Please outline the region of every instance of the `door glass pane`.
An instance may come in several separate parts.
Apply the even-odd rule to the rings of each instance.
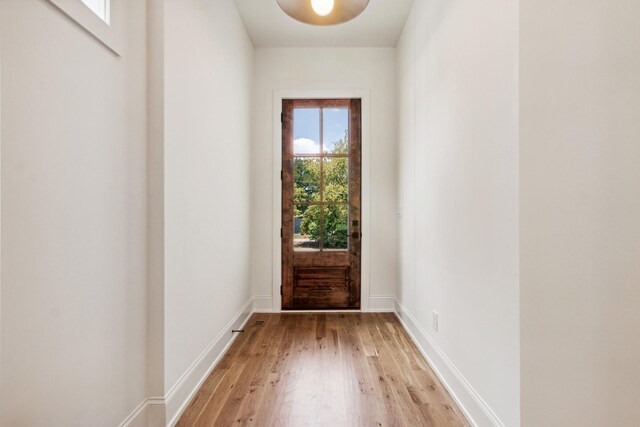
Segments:
[[[295,251],[317,251],[320,247],[320,221],[321,205],[295,205],[293,223],[294,231],[293,245]]]
[[[324,202],[348,202],[348,186],[349,182],[348,177],[348,158],[342,158],[330,157],[323,159],[323,170],[324,180],[323,184],[324,198]]]
[[[323,248],[326,250],[344,250],[348,249],[348,213],[346,205],[327,205],[323,207]]]
[[[348,154],[348,141],[349,119],[349,108],[325,108],[323,111],[323,150],[325,154]]]
[[[320,158],[294,158],[294,202],[313,202],[320,201]]]
[[[294,109],[294,154],[320,154],[320,108],[301,108],[299,109]]]

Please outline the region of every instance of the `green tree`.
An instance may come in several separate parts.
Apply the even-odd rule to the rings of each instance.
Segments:
[[[320,159],[296,158],[294,161],[294,202],[316,202],[320,201]],[[295,205],[294,216],[299,217],[304,214],[308,207],[304,205]]]
[[[324,161],[322,169],[324,174],[324,201],[329,202],[339,202],[345,204],[324,206],[321,228],[321,206],[315,205],[306,206],[302,205],[297,206],[294,215],[302,218],[300,231],[313,241],[318,241],[324,228],[323,240],[325,249],[342,249],[347,247],[348,233],[348,216],[347,212],[348,192],[348,158],[326,158]],[[320,176],[320,159],[295,159],[295,200],[299,202],[315,202],[320,200],[319,190]],[[348,154],[348,132],[345,136],[334,144],[333,154]]]

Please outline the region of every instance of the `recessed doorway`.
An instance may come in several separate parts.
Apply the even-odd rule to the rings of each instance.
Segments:
[[[360,309],[361,262],[361,225],[362,221],[361,202],[361,99],[283,99],[282,104],[282,221],[281,243],[282,255],[282,309],[290,310]]]

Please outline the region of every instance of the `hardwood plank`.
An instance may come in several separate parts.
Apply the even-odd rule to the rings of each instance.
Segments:
[[[397,350],[394,344],[385,340],[387,328],[385,324],[380,318],[376,318],[374,324],[369,328],[379,353],[380,364],[378,368],[381,372],[385,383],[387,384],[404,424],[410,426],[417,425],[421,425],[421,420],[412,403],[411,397],[405,386],[403,378],[402,359],[396,354]],[[434,425],[428,422],[424,425]]]
[[[306,426],[357,427],[469,426],[461,412],[393,314],[353,313],[286,313],[280,314],[255,314],[248,323],[244,333],[236,340],[205,382],[179,421],[178,426],[230,426],[291,427]]]
[[[215,369],[209,377],[205,381],[189,407],[176,425],[176,427],[183,427],[195,425],[198,419],[224,377],[228,373],[228,369]]]
[[[271,361],[276,357],[274,356],[268,356],[270,346],[277,346],[279,337],[277,334],[261,333],[257,338],[257,345],[253,346],[250,352],[250,356],[252,360],[250,367],[253,371],[248,371],[242,375],[239,381],[235,386],[234,396],[230,399],[228,399],[220,414],[215,424],[224,425],[229,425],[233,424],[244,425],[254,425],[255,417],[259,403],[263,398],[266,387],[266,380]],[[271,321],[275,320],[272,316],[271,320],[263,320],[263,324],[255,325],[263,329],[268,329],[272,327]]]

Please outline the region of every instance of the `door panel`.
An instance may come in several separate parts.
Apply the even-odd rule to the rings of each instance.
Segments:
[[[334,100],[283,100],[282,124],[283,128],[282,204],[282,309],[356,309],[360,307],[360,261],[361,247],[360,238],[361,210],[361,100],[338,99]]]
[[[325,309],[330,307],[334,309],[343,308],[350,308],[350,289],[349,284],[350,276],[349,267],[294,267],[294,282],[293,303],[294,307],[308,309]]]

